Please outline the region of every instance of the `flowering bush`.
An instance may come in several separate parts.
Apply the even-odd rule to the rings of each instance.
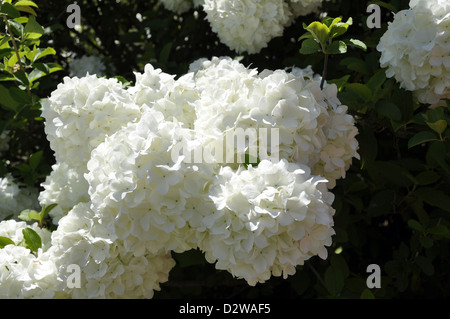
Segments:
[[[449,206],[450,139],[446,69],[447,7],[444,1],[379,0],[381,28],[371,28],[365,3],[342,1],[259,1],[122,1],[109,3],[81,0],[81,26],[69,27],[66,1],[50,0],[36,4],[32,1],[6,0],[0,2],[0,96],[0,296],[18,298],[173,298],[217,297],[344,298],[448,297]],[[368,264],[381,266],[381,288],[371,288]],[[84,59],[79,67],[85,71],[77,76],[70,68],[73,57],[103,56],[102,60]],[[103,71],[116,78],[100,77]]]

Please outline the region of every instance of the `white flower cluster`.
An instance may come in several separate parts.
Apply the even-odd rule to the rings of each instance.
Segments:
[[[69,77],[83,77],[89,74],[91,75],[104,76],[106,71],[106,66],[98,56],[83,55],[81,58],[75,58],[69,62]]]
[[[260,52],[265,47],[271,39],[282,35],[285,27],[289,26],[296,17],[306,15],[316,11],[320,6],[323,0],[194,0],[194,2],[187,0],[159,0],[164,4],[165,8],[180,14],[189,10],[192,6],[197,7],[202,5],[213,32],[217,33],[221,41],[231,49],[239,53],[243,52],[247,52],[251,54]]]
[[[7,174],[6,176],[0,179],[0,221],[6,218],[17,218],[21,211],[25,209],[38,209],[39,207],[38,196],[39,194],[37,189],[16,182],[11,174]]]
[[[377,48],[381,53],[380,63],[382,67],[387,67],[386,76],[393,77],[400,83],[401,87],[414,92],[421,103],[433,104],[439,102],[441,97],[450,94],[450,2],[446,0],[411,0],[409,9],[400,11],[396,13],[386,32],[381,38]]]
[[[167,278],[175,263],[170,254],[197,248],[203,250],[208,261],[253,285],[264,282],[272,276],[287,276],[295,273],[295,267],[313,256],[326,257],[333,233],[333,194],[329,191],[337,179],[344,177],[353,157],[357,157],[356,129],[353,119],[336,97],[337,91],[335,85],[327,85],[323,91],[311,68],[257,72],[227,57],[214,59],[200,59],[191,65],[190,72],[178,79],[147,64],[143,74],[136,73],[136,85],[126,91],[115,81],[91,77],[65,79],[43,106],[43,115],[46,119],[46,132],[57,161],[39,197],[42,204],[58,203],[59,209],[51,214],[58,227],[51,235],[51,246],[38,257],[53,261],[56,282],[52,291],[55,297],[90,298],[150,298]],[[279,129],[279,140],[262,145],[246,139],[246,150],[266,145],[268,154],[275,154],[275,144],[279,145],[279,160],[260,159],[259,163],[245,165],[209,157],[228,133],[240,129]],[[79,288],[67,286],[70,265],[78,265],[82,268]]]
[[[0,221],[0,236],[10,238],[16,245],[7,245],[0,250],[0,298],[50,298],[54,297],[55,286],[57,282],[55,263],[52,260],[50,255],[44,253],[50,245],[51,233],[44,229],[39,228],[36,223],[30,226],[23,222],[18,222],[14,220]],[[38,249],[37,255],[32,254],[28,248],[24,247],[22,230],[28,227],[32,229],[42,238],[42,248]]]

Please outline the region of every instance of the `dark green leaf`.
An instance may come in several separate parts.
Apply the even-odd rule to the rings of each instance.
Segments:
[[[158,62],[164,65],[165,64],[166,64],[168,60],[172,49],[173,43],[174,42],[170,42],[165,45],[164,46],[161,51],[159,56],[159,60]]]
[[[366,85],[359,83],[350,83],[345,86],[345,89],[351,92],[362,99],[362,101],[366,102],[371,100],[372,96],[371,90]]]
[[[360,299],[375,299],[375,297],[373,293],[367,288],[365,288],[361,294]]]
[[[427,203],[432,206],[437,207],[447,212],[450,212],[450,196],[438,189],[433,188],[429,187],[421,187],[414,191],[414,194],[421,199]]]
[[[418,221],[411,219],[408,221],[408,225],[411,229],[421,232],[425,231],[424,230],[424,228]]]
[[[345,282],[344,277],[339,268],[338,268],[334,266],[329,266],[331,267],[328,267],[325,273],[324,278],[325,284],[330,294],[334,296],[338,296],[343,288],[344,288]]]
[[[435,270],[433,265],[428,258],[427,258],[423,256],[417,256],[416,259],[416,261],[419,266],[424,273],[429,276],[433,275]]]
[[[12,18],[16,18],[20,17],[20,12],[12,5],[8,3],[3,3],[0,8],[0,13],[6,14],[8,17]]]
[[[33,252],[37,252],[39,248],[43,247],[42,246],[42,242],[41,238],[33,229],[29,228],[26,228],[22,230],[26,246],[28,248]]]
[[[425,171],[420,173],[415,177],[415,178],[418,184],[418,185],[423,186],[432,184],[438,181],[441,177],[442,176],[432,171]]]
[[[18,19],[14,20],[9,20],[9,22],[12,33],[14,33],[14,35],[18,37],[22,37],[23,35],[23,26],[19,21],[15,21],[18,20]]]
[[[15,245],[15,243],[10,239],[6,237],[0,236],[0,249],[4,248],[7,245]]]
[[[376,103],[376,105],[375,110],[381,115],[386,117],[394,121],[400,121],[402,116],[400,111],[396,104],[390,102],[386,100],[381,100]]]
[[[430,131],[423,131],[414,135],[408,142],[408,148],[412,148],[413,147],[427,142],[439,140],[435,133]]]
[[[18,111],[21,104],[16,101],[12,96],[9,90],[5,87],[1,85],[0,86],[0,94],[1,98],[0,101],[0,105],[7,110],[11,110],[16,112]]]
[[[17,10],[25,12],[34,15],[32,16],[37,16],[37,14],[35,10],[29,6],[16,6],[16,8]]]
[[[307,39],[302,42],[302,43],[300,51],[301,54],[306,54],[304,55],[316,53],[320,50],[320,46],[318,42],[316,40],[312,39]]]
[[[444,225],[437,225],[439,226],[432,227],[426,230],[430,233],[430,234],[443,236],[444,235],[448,234],[448,228]]]
[[[342,41],[335,41],[326,49],[326,53],[331,54],[343,54],[347,52],[347,45]]]
[[[428,122],[425,123],[433,130],[439,134],[441,134],[446,130],[447,126],[447,121],[446,121],[442,119],[432,123]]]
[[[37,22],[34,16],[30,16],[29,20],[25,26],[23,31],[25,39],[29,39],[34,40],[38,39],[43,35],[44,31],[43,27]]]
[[[448,158],[446,150],[446,146],[444,142],[439,141],[435,141],[430,144],[428,151],[426,155],[427,162],[432,165],[438,164],[441,168],[443,168],[447,174],[450,174],[450,167],[448,164]]]
[[[43,156],[43,151],[38,151],[38,152],[31,154],[29,160],[29,164],[32,170],[36,170],[36,169],[42,160]]]

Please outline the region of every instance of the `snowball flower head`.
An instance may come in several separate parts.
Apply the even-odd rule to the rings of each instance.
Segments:
[[[216,212],[204,216],[205,236],[199,247],[205,251],[209,262],[216,262],[216,268],[229,270],[233,275],[244,279],[251,285],[268,280],[273,275],[286,277],[295,273],[295,266],[302,265],[304,261],[315,255],[326,258],[327,254],[326,246],[331,244],[334,209],[330,206],[335,196],[326,189],[326,180],[320,177],[310,175],[310,170],[305,166],[289,163],[284,159],[277,163],[264,160],[256,167],[249,166],[248,170],[242,169],[235,171],[228,167],[223,167],[210,190],[210,198],[216,206]]]
[[[100,58],[96,56],[83,55],[81,58],[75,58],[69,62],[69,77],[83,77],[89,74],[92,75],[103,76],[105,75],[106,67]]]
[[[213,32],[217,33],[221,41],[233,50],[237,51],[238,53],[246,51],[251,54],[259,52],[262,48],[266,47],[268,42],[274,37],[282,35],[284,27],[290,20],[291,13],[287,3],[283,0],[205,0],[204,9]]]
[[[45,131],[51,147],[54,151],[57,162],[65,162],[71,166],[85,165],[89,159],[91,151],[109,135],[113,133],[129,122],[137,119],[140,115],[140,108],[132,100],[129,94],[116,79],[97,78],[94,74],[81,78],[73,78],[65,77],[63,81],[43,104],[42,116],[46,119],[45,126]]]
[[[410,4],[410,9],[400,11],[396,13],[386,32],[381,38],[377,48],[381,53],[380,63],[382,67],[387,67],[386,76],[393,77],[400,83],[401,87],[414,92],[419,102],[431,104],[439,102],[440,98],[450,93],[450,31],[450,17],[450,3],[445,0],[412,0]]]
[[[165,121],[163,113],[149,108],[138,122],[130,125],[109,137],[92,152],[92,157],[88,164],[89,173],[85,175],[89,185],[89,192],[93,207],[102,222],[138,256],[148,251],[155,253],[173,250],[179,252],[191,249],[187,222],[194,211],[185,209],[189,198],[202,192],[204,186],[214,173],[210,166],[206,164],[187,163],[180,152],[170,151],[177,143],[193,144],[192,147],[201,147],[198,143],[191,140],[189,130],[182,128],[180,123]]]
[[[112,234],[101,224],[90,207],[90,203],[79,203],[65,216],[61,219],[57,230],[52,233],[52,246],[47,253],[52,260],[54,260],[59,283],[58,289],[60,294],[66,297],[79,298],[151,298],[155,290],[159,290],[159,283],[167,281],[169,272],[174,265],[174,261],[169,254],[155,255],[147,253],[137,256]],[[67,282],[69,273],[67,271],[69,265],[77,265],[82,269],[80,281],[81,287],[68,287]]]

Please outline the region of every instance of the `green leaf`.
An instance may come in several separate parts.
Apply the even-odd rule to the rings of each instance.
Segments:
[[[308,25],[306,29],[307,30],[314,36],[315,40],[316,38],[324,47],[329,38],[330,29],[323,23],[316,21],[315,21]]]
[[[344,65],[345,66],[350,70],[360,73],[368,75],[372,74],[368,66],[365,61],[359,58],[352,57],[348,57],[341,60],[340,65]]]
[[[393,103],[386,100],[381,100],[376,103],[375,109],[379,114],[388,118],[391,120],[396,121],[400,121],[402,117],[401,111],[400,110],[397,105]]]
[[[33,16],[37,16],[37,14],[35,10],[29,6],[16,6],[16,9],[20,11],[26,12],[33,15]]]
[[[33,229],[29,228],[26,228],[22,230],[22,231],[27,249],[28,248],[33,252],[37,252],[39,248],[43,247],[42,246],[42,242],[41,238]]]
[[[15,245],[15,243],[10,239],[6,237],[0,236],[0,249],[1,249],[8,245]]]
[[[423,186],[432,184],[438,181],[441,177],[442,176],[432,171],[423,171],[416,176],[415,179],[416,180],[418,185]]]
[[[424,235],[421,235],[419,238],[419,240],[422,246],[427,249],[432,247],[433,245],[433,239]]]
[[[446,130],[447,126],[447,121],[446,121],[442,119],[432,123],[428,122],[425,123],[433,130],[439,134],[441,134]]]
[[[414,195],[421,199],[427,203],[432,206],[437,207],[447,212],[450,212],[450,196],[449,196],[441,190],[429,187],[423,187],[419,188],[414,191]]]
[[[14,78],[21,84],[25,86],[27,86],[29,85],[29,81],[26,73],[25,72],[21,70],[17,70],[17,71],[13,73]]]
[[[335,26],[331,27],[330,32],[330,39],[332,39],[339,36],[344,34],[347,30],[348,29],[348,25],[344,24],[343,25],[337,26]]]
[[[56,52],[53,48],[49,47],[48,47],[44,49],[38,49],[37,52],[33,58],[34,59],[30,59],[33,63],[38,60],[48,55],[55,55],[56,53]]]
[[[303,34],[300,38],[299,36],[298,41],[301,41],[305,39],[309,39],[313,38],[313,35],[310,33],[307,33]]]
[[[39,151],[30,155],[29,162],[29,164],[32,169],[32,170],[36,170],[36,169],[42,160],[43,156],[43,150]]]
[[[7,110],[11,110],[16,112],[20,109],[21,104],[16,101],[11,95],[10,91],[5,87],[1,85],[0,86],[0,94],[1,98],[0,101],[0,105]]]
[[[44,204],[40,213],[40,220],[42,221],[58,204],[55,203],[47,206]]]
[[[170,42],[166,44],[165,44],[160,53],[158,62],[164,65],[166,64],[169,58],[172,49],[173,43],[174,42]]]
[[[333,84],[336,84],[338,91],[342,91],[340,90],[347,84],[350,77],[350,75],[346,75],[342,77],[337,79],[333,79],[326,82]]]
[[[330,294],[334,296],[338,296],[341,291],[344,287],[345,284],[344,277],[341,272],[340,269],[334,266],[329,266],[331,267],[328,267],[325,273],[324,278],[325,284]]]
[[[347,52],[347,45],[342,41],[335,41],[331,43],[331,44],[326,50],[325,52],[329,54],[343,54]]]
[[[11,87],[9,90],[9,91],[11,95],[16,101],[22,105],[27,105],[32,103],[30,96],[29,96],[25,90],[20,89],[17,87]]]
[[[446,144],[441,141],[435,141],[430,144],[426,156],[427,163],[434,165],[436,164],[443,168],[446,173],[450,175],[450,167],[448,164],[448,158],[446,148]]]
[[[47,75],[58,71],[63,70],[63,68],[59,65],[55,63],[34,63],[32,66],[34,67],[33,71],[31,71],[28,78],[29,78],[30,83],[31,83],[42,77]]]
[[[13,5],[16,6],[32,6],[38,8],[38,5],[32,1],[25,0],[21,0],[17,2]]]
[[[357,39],[348,39],[350,40],[345,40],[346,44],[349,45],[350,45],[363,50],[366,51],[367,51],[367,47],[365,43]]]
[[[418,221],[411,219],[409,220],[408,221],[408,225],[411,229],[421,232],[425,231],[424,230],[424,228]]]
[[[427,229],[427,232],[431,234],[436,235],[443,236],[448,234],[449,233],[448,228],[444,225],[437,225],[439,226],[432,227]]]
[[[365,288],[361,294],[360,299],[375,299],[375,297],[373,293],[367,288]]]
[[[9,22],[11,30],[16,36],[21,37],[23,36],[23,28],[24,28],[20,21],[16,21],[20,19],[17,19],[13,20],[9,20]]]
[[[381,69],[380,69],[371,77],[367,83],[367,85],[371,90],[373,94],[374,95],[381,88],[383,84],[386,80],[386,75],[385,70]]]
[[[2,13],[6,15],[11,18],[16,18],[20,17],[20,13],[15,7],[8,3],[3,3],[0,8],[0,13]]]
[[[44,31],[43,27],[37,22],[34,16],[30,16],[28,23],[25,25],[24,30],[24,38],[34,40],[38,39],[43,35]]]
[[[40,215],[37,211],[29,209],[22,210],[18,217],[20,219],[24,221],[39,221],[40,219]]]
[[[433,275],[435,270],[434,267],[429,259],[423,256],[417,256],[416,259],[416,261],[418,265],[425,274],[429,276]]]
[[[303,41],[301,46],[300,53],[305,55],[317,53],[320,49],[320,47],[319,43],[315,40],[311,38]]]
[[[372,93],[370,89],[366,85],[359,83],[350,83],[345,86],[345,89],[353,93],[359,97],[364,101],[367,102],[371,100],[372,98]]]
[[[413,147],[427,142],[439,140],[435,133],[430,131],[423,131],[414,135],[408,142],[408,148],[412,148]]]

